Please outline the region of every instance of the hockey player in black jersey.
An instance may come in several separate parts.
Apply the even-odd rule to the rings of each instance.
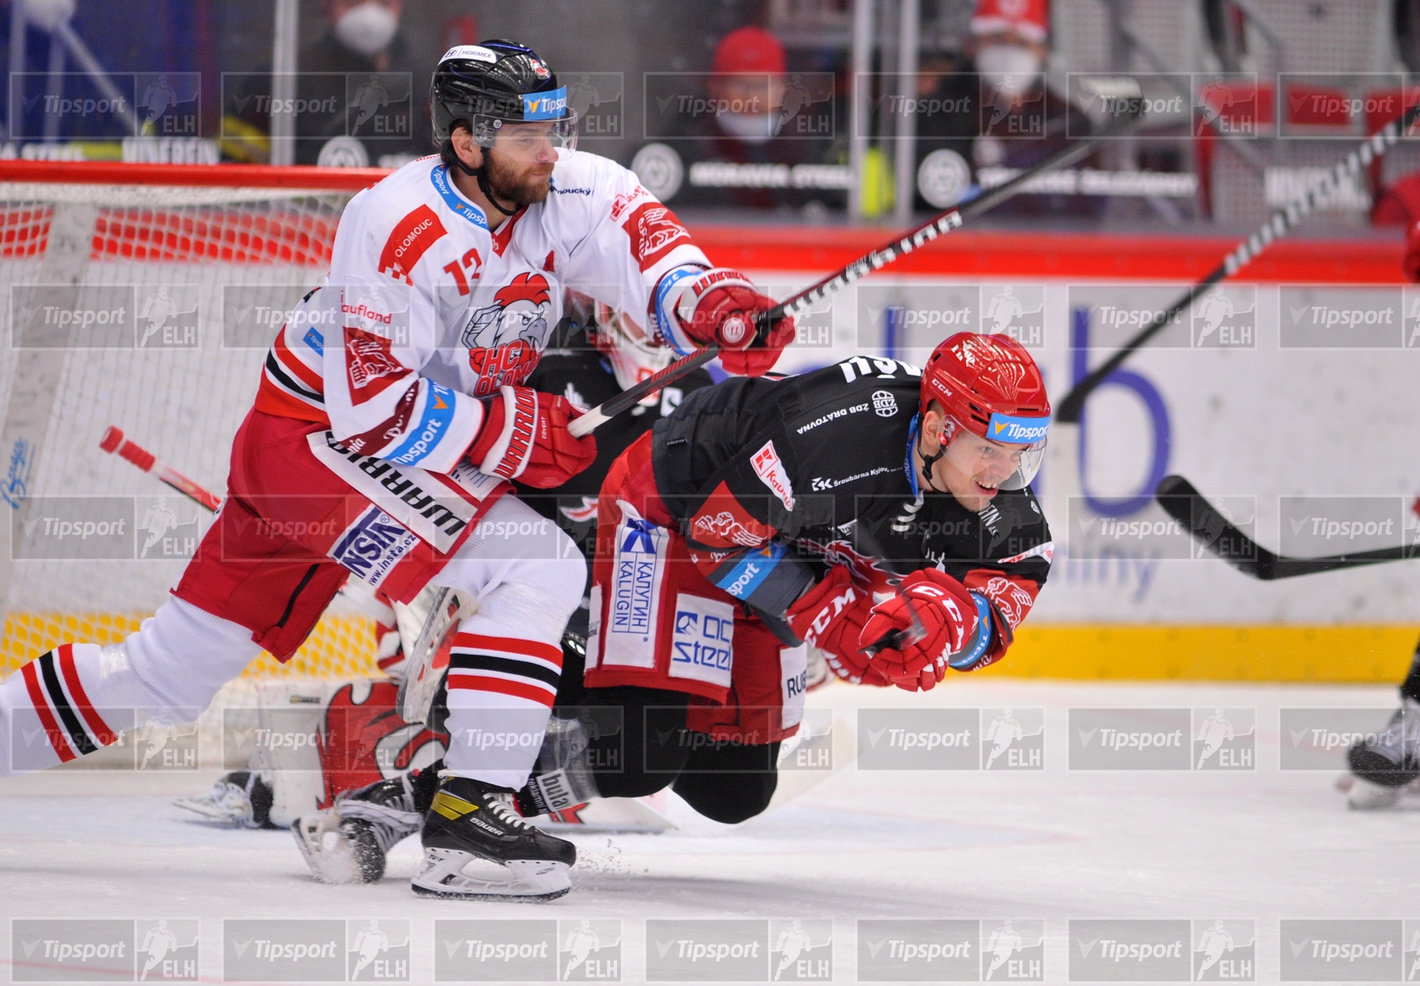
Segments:
[[[543,811],[598,796],[644,796],[668,785],[701,814],[729,823],[762,812],[775,790],[778,743],[796,731],[802,703],[805,641],[824,651],[835,674],[850,681],[920,690],[934,687],[949,671],[971,671],[1001,660],[1047,577],[1053,549],[1044,515],[1028,485],[1042,458],[1050,410],[1040,372],[1025,349],[1008,337],[960,333],[940,344],[922,370],[891,359],[857,356],[820,370],[781,380],[733,380],[696,393],[616,460],[601,490],[581,735],[563,735],[559,757],[542,757],[519,801]]]

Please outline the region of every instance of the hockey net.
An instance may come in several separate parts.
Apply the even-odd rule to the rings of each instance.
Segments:
[[[112,425],[219,498],[224,492],[231,438],[251,404],[267,349],[289,310],[324,275],[341,209],[352,194],[383,175],[370,170],[0,162],[0,280],[5,284],[0,372],[0,480],[9,549],[0,560],[0,599],[5,623],[0,678],[59,641],[116,642],[162,603],[212,519],[209,511],[98,445]],[[291,676],[329,679],[372,675],[373,627],[367,616],[337,600],[295,659],[282,666],[265,654],[246,671],[248,681]]]

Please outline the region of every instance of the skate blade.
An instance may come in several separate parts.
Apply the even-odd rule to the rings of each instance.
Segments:
[[[565,863],[548,860],[518,860],[499,862],[455,849],[426,848],[424,861],[419,872],[411,882],[411,888],[417,895],[448,899],[542,902],[560,898],[571,890],[569,867]],[[472,862],[480,863],[482,872],[477,875],[466,873],[465,868]]]
[[[330,812],[321,812],[312,815],[304,816],[292,824],[291,829],[295,841],[313,876],[317,881],[328,884],[352,884],[365,882],[361,867],[352,848],[339,830],[339,818]]]
[[[227,826],[245,828],[256,828],[250,812],[236,807],[220,805],[205,796],[176,798],[171,803],[175,806],[200,816],[202,821]]]

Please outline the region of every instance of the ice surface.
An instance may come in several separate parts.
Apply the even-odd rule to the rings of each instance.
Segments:
[[[857,983],[874,925],[858,921],[940,919],[981,922],[986,930],[1006,919],[1044,943],[1040,982],[1067,982],[1080,951],[1069,923],[1106,919],[1179,919],[1199,927],[1223,919],[1237,938],[1255,934],[1254,982],[1276,982],[1282,976],[1283,919],[1392,919],[1411,937],[1420,914],[1411,871],[1417,828],[1416,812],[1350,813],[1332,784],[1341,764],[1310,770],[1280,769],[1282,709],[1342,707],[1374,709],[1377,728],[1396,701],[1390,688],[1058,684],[963,676],[926,695],[835,685],[810,695],[811,705],[851,719],[859,709],[1013,709],[1019,718],[1044,721],[1044,748],[1039,770],[881,770],[858,759],[783,807],[735,828],[708,823],[672,802],[679,830],[657,835],[579,834],[573,893],[548,906],[436,901],[413,897],[407,886],[420,854],[413,838],[393,851],[386,880],[374,886],[334,887],[315,884],[285,831],[236,831],[189,821],[168,799],[205,789],[213,772],[54,771],[0,782],[0,917],[6,918],[0,960],[15,981],[64,976],[24,950],[32,919],[119,918],[147,926],[161,917],[198,930],[200,981],[224,980],[224,920],[344,919],[352,930],[375,919],[410,944],[406,982],[430,982],[457,966],[434,966],[449,920],[557,920],[559,949],[582,918],[620,933],[612,964],[574,969],[641,983],[658,949],[646,922],[681,921],[689,929],[714,919],[766,919],[771,951],[760,982],[777,972],[776,935],[797,918],[832,964],[799,970]],[[1082,770],[1070,763],[1071,709],[1195,710],[1254,710],[1253,763],[1231,770]],[[460,979],[484,979],[492,969],[469,964]],[[714,965],[689,966],[706,981],[719,980]]]

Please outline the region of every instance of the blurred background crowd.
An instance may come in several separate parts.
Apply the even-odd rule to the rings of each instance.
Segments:
[[[531,44],[554,66],[580,116],[580,147],[618,159],[688,219],[828,223],[924,215],[966,200],[1103,126],[1104,109],[1082,79],[1128,73],[1145,94],[1146,123],[1126,138],[1104,141],[1091,154],[991,215],[991,224],[1123,228],[1164,224],[1246,228],[1293,198],[1360,139],[1400,114],[1414,96],[1408,76],[1420,57],[1420,0],[713,0],[692,4],[663,0],[555,0],[518,4],[438,0],[0,0],[5,99],[0,106],[0,158],[393,166],[431,150],[426,99],[431,68],[448,46],[498,36]],[[1403,146],[1326,201],[1319,227],[1334,232],[1420,220],[1420,192],[1404,178],[1420,164],[1420,153]]]

